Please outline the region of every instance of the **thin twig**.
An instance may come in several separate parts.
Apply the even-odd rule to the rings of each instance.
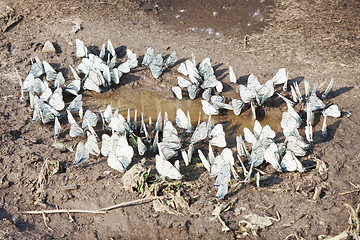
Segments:
[[[50,210],[32,211],[25,211],[22,213],[27,214],[47,214],[64,213],[90,213],[97,214],[106,213],[106,211],[96,210],[87,210],[69,209],[60,209],[58,210]]]
[[[161,197],[151,197],[153,198],[148,198],[140,199],[132,201],[126,202],[111,206],[104,208],[98,210],[100,211],[107,211],[118,208],[132,205],[138,204],[155,200],[163,198]]]
[[[341,195],[350,194],[350,193],[359,192],[360,190],[360,189],[359,185],[357,185],[349,181],[349,183],[356,189],[348,191],[342,193],[338,193]]]
[[[51,210],[31,211],[25,211],[22,213],[27,214],[46,214],[65,213],[85,213],[98,214],[102,214],[107,213],[107,211],[118,208],[128,206],[142,203],[152,201],[157,199],[161,199],[163,197],[153,197],[151,198],[147,198],[135,200],[133,201],[125,202],[115,205],[100,209],[92,210],[69,209],[57,209]]]
[[[339,193],[341,195],[352,194],[350,193],[359,192],[360,190],[360,189],[355,189],[357,190],[353,190],[345,192]]]

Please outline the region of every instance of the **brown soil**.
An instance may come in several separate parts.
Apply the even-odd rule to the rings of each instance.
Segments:
[[[245,214],[252,213],[276,218],[276,211],[280,216],[280,221],[274,221],[273,225],[258,231],[260,239],[283,239],[291,233],[309,239],[316,239],[321,235],[336,235],[348,228],[349,212],[345,204],[355,207],[360,203],[358,190],[344,195],[339,193],[356,190],[350,183],[360,184],[359,175],[360,145],[357,139],[360,133],[358,100],[359,96],[360,54],[360,2],[356,0],[346,1],[312,1],[280,0],[267,10],[262,28],[223,31],[224,36],[216,36],[197,31],[186,31],[174,21],[167,23],[167,18],[157,17],[167,11],[177,11],[182,1],[178,1],[172,8],[156,7],[153,1],[126,0],[122,1],[0,1],[0,79],[2,83],[0,87],[0,177],[1,191],[0,214],[0,239],[26,239],[53,238],[76,239],[200,239],[231,239],[241,234],[239,224]],[[22,211],[42,209],[97,209],[123,202],[141,198],[142,195],[124,190],[122,180],[123,174],[110,170],[104,157],[93,157],[81,167],[73,167],[72,162],[74,154],[53,148],[53,126],[31,122],[31,110],[27,103],[20,102],[20,88],[15,70],[24,78],[30,68],[30,57],[38,56],[54,65],[68,77],[68,64],[75,65],[80,61],[75,56],[75,38],[83,39],[86,45],[99,46],[109,38],[115,47],[125,46],[142,56],[150,45],[158,52],[169,53],[176,50],[180,59],[189,58],[193,52],[199,60],[209,56],[217,67],[216,73],[231,90],[226,71],[230,63],[238,77],[254,73],[263,81],[270,79],[281,66],[289,71],[289,79],[304,78],[313,83],[319,79],[319,89],[324,90],[329,80],[335,78],[334,90],[330,95],[330,101],[337,104],[343,112],[352,111],[351,117],[328,118],[328,138],[321,138],[321,122],[315,118],[314,149],[309,159],[319,158],[327,164],[329,171],[321,175],[317,169],[312,169],[306,173],[291,173],[275,174],[258,188],[252,184],[237,189],[219,202],[232,204],[231,210],[221,215],[225,222],[233,231],[222,233],[221,226],[211,214],[216,204],[214,197],[216,191],[204,170],[194,166],[186,175],[193,187],[182,184],[182,193],[190,204],[188,210],[176,215],[155,212],[152,203],[140,204],[110,211],[105,214],[60,214],[46,215],[46,227],[42,215],[25,215]],[[175,80],[174,75],[167,73],[157,81],[144,71],[132,74],[142,78],[130,78],[120,88],[151,87],[162,93],[168,93]],[[35,185],[45,159],[58,160],[65,171],[52,175],[42,187]],[[47,39],[56,44],[57,53],[41,53],[42,47]],[[74,147],[78,140],[68,136],[67,128],[58,140]],[[316,187],[321,189],[320,197],[312,201]],[[187,16],[188,21],[197,21],[196,14]],[[310,166],[314,161],[302,159],[304,164]],[[249,43],[245,48],[243,38],[247,35]],[[227,95],[238,94],[230,90]],[[223,21],[224,28],[230,23]],[[217,31],[221,25],[212,27]],[[145,159],[150,164],[154,159]],[[137,156],[133,162],[141,161]]]

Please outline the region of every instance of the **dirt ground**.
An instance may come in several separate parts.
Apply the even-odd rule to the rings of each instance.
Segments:
[[[173,8],[150,1],[127,0],[121,1],[13,1],[0,1],[0,114],[0,239],[180,239],[228,239],[241,238],[284,239],[291,234],[307,239],[317,239],[322,236],[334,236],[349,228],[349,205],[355,209],[360,202],[359,196],[360,146],[358,139],[360,132],[359,120],[360,32],[360,1],[278,0],[265,7],[263,22],[253,28],[224,31],[217,35],[188,29],[192,21],[199,24],[198,29],[203,28],[197,14],[189,14],[183,23],[178,23],[163,14],[179,10],[182,0]],[[237,188],[219,203],[231,203],[231,209],[220,215],[231,231],[222,232],[221,225],[211,214],[218,202],[214,198],[216,192],[204,169],[193,166],[194,173],[186,183],[180,184],[180,191],[189,206],[184,210],[171,214],[164,212],[156,212],[152,203],[145,203],[116,209],[104,214],[70,213],[39,215],[27,215],[22,211],[49,209],[98,209],[124,202],[144,198],[140,193],[125,191],[122,181],[123,174],[110,169],[104,157],[92,157],[85,166],[76,167],[72,165],[74,154],[53,148],[53,126],[31,122],[31,110],[27,103],[19,101],[21,91],[15,70],[24,78],[30,69],[30,57],[38,56],[62,71],[67,79],[72,77],[68,72],[68,65],[76,66],[80,61],[75,56],[75,38],[82,39],[86,45],[100,46],[110,38],[114,47],[127,46],[141,57],[150,45],[158,52],[169,53],[176,49],[180,60],[188,58],[194,53],[198,61],[209,56],[217,67],[216,73],[228,85],[227,68],[230,63],[238,77],[255,74],[263,81],[270,79],[280,67],[288,69],[290,79],[296,78],[309,80],[311,85],[319,79],[319,88],[322,92],[331,78],[335,79],[334,90],[330,95],[330,102],[337,104],[342,112],[351,111],[351,117],[328,118],[328,138],[321,138],[321,121],[315,118],[314,139],[314,149],[307,159],[302,159],[304,165],[311,166],[316,158],[324,161],[329,169],[325,173],[314,167],[305,173],[290,173],[274,174],[258,188],[253,184]],[[133,73],[141,78],[136,81],[125,82],[122,87],[127,88],[146,87],[168,94],[176,79],[170,72],[157,80],[143,73]],[[257,231],[257,237],[249,231],[246,238],[238,222],[250,213],[274,218],[272,225]],[[40,187],[36,184],[46,158],[58,161],[63,170],[47,178],[47,182]],[[74,147],[79,140],[70,138],[67,128],[58,140]],[[57,53],[41,53],[42,48],[47,39],[55,44]],[[223,24],[215,27],[215,32],[228,27],[228,19],[224,18]],[[320,189],[320,196],[314,200],[315,189]],[[235,1],[223,1],[231,6]],[[141,158],[135,157],[134,162],[140,162]],[[246,36],[249,44],[243,44]],[[154,159],[144,159],[148,163]]]

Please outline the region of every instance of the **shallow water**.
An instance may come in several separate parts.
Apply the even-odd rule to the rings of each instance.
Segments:
[[[221,37],[224,35],[238,36],[242,37],[259,30],[266,24],[266,18],[271,8],[274,4],[272,0],[248,0],[246,1],[232,0],[163,0],[155,1],[155,11],[162,22],[180,32],[188,31],[201,32],[207,35],[211,35],[217,37]]]
[[[135,89],[131,90],[122,88],[118,88],[112,92],[100,93],[84,98],[84,105],[94,111],[104,111],[108,104],[112,105],[113,111],[117,108],[119,108],[119,113],[126,117],[129,108],[131,117],[133,120],[135,109],[137,109],[137,119],[140,120],[141,112],[143,112],[145,121],[149,123],[149,116],[154,124],[160,111],[163,118],[165,113],[167,111],[169,120],[175,123],[176,109],[181,108],[185,113],[189,111],[190,116],[193,127],[195,129],[199,116],[199,112],[201,112],[201,121],[205,121],[209,118],[202,110],[201,97],[193,100],[189,99],[186,97],[181,100],[176,99],[175,97],[171,98],[165,97],[159,93],[142,89]],[[246,109],[239,116],[235,116],[232,111],[224,110],[217,116],[212,116],[212,120],[213,124],[222,123],[227,136],[234,137],[240,134],[243,134],[243,128],[246,127],[252,130],[254,123],[252,113],[250,109]],[[279,132],[281,129],[280,124],[281,114],[273,114],[266,112],[265,116],[260,116],[258,119],[263,126],[270,125],[275,132]]]

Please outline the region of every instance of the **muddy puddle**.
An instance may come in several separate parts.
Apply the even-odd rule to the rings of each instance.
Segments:
[[[172,98],[166,97],[162,94],[154,91],[150,91],[140,88],[131,90],[129,95],[129,89],[121,88],[114,90],[115,91],[96,94],[88,97],[84,97],[84,106],[92,111],[103,112],[109,103],[114,110],[119,107],[119,113],[126,117],[129,108],[131,117],[132,119],[134,116],[135,109],[137,109],[137,120],[140,121],[141,112],[143,112],[145,122],[149,123],[149,116],[154,124],[160,111],[163,118],[165,113],[167,111],[169,120],[175,123],[176,110],[179,108],[185,112],[189,111],[190,116],[193,127],[195,130],[199,117],[199,111],[201,114],[201,121],[205,121],[209,118],[202,110],[201,98],[194,99],[184,98],[181,101],[174,97]],[[212,120],[213,124],[222,123],[224,127],[227,137],[234,138],[239,134],[243,135],[243,128],[246,127],[250,129],[253,129],[254,122],[251,110],[246,108],[239,116],[235,116],[232,111],[223,110],[219,116],[212,116]],[[280,123],[282,115],[277,112],[273,112],[266,111],[265,116],[263,110],[262,113],[258,113],[258,119],[263,126],[268,125],[276,132],[280,132],[281,130]]]
[[[145,10],[151,10],[166,25],[180,33],[193,32],[202,33],[207,36],[220,37],[225,35],[243,37],[261,29],[265,26],[267,19],[274,4],[272,0],[250,0],[246,1],[230,0],[174,0],[156,0],[153,6],[144,6]]]

